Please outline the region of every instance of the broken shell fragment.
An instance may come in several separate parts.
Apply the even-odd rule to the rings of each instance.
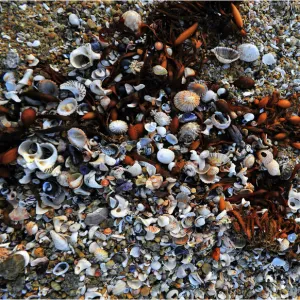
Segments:
[[[225,115],[220,112],[216,112],[212,115],[211,119],[212,123],[216,128],[224,130],[225,129],[229,127],[231,123],[231,119],[230,119],[229,115]]]

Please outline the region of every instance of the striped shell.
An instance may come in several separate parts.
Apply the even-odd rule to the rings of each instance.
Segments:
[[[220,166],[225,164],[229,162],[230,160],[230,159],[226,154],[218,153],[210,153],[208,158],[208,163],[213,166]]]
[[[79,82],[74,80],[70,80],[60,85],[60,89],[65,90],[71,91],[77,101],[82,101],[86,95],[86,89],[84,85]]]
[[[186,91],[181,91],[176,94],[174,98],[174,103],[175,107],[181,111],[185,112],[189,112],[194,110],[200,103],[200,97],[195,93],[190,91],[184,90]]]
[[[117,121],[112,121],[109,125],[109,130],[114,134],[123,134],[127,132],[128,128],[128,126],[126,122],[119,120],[115,120]]]
[[[181,128],[179,132],[179,140],[180,142],[189,143],[193,142],[200,134],[201,132],[201,128],[199,124],[195,122],[190,122],[185,124],[181,127]]]
[[[230,48],[224,47],[217,47],[211,50],[215,55],[218,60],[222,63],[227,64],[229,64],[239,59],[240,56],[238,51],[235,50]]]

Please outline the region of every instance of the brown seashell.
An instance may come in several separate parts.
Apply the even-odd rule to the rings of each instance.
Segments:
[[[269,96],[262,98],[259,102],[258,107],[261,108],[262,108],[266,107],[270,99],[270,97]]]
[[[177,116],[175,116],[172,120],[169,126],[171,133],[175,134],[175,132],[176,134],[179,128],[179,120]]]
[[[135,162],[130,156],[126,155],[123,161],[124,164],[132,166],[134,163]]]
[[[114,107],[111,111],[110,116],[112,121],[114,121],[118,120],[118,113],[116,109]]]
[[[1,157],[1,164],[9,164],[13,162],[17,159],[18,153],[18,147],[14,147],[16,148],[13,148],[4,153],[3,154]]]
[[[282,99],[278,101],[277,106],[279,106],[281,108],[287,108],[291,107],[291,103],[290,101],[285,99]]]
[[[291,144],[292,146],[293,147],[299,150],[300,150],[300,142],[295,142]]]
[[[144,132],[144,124],[142,123],[137,123],[139,124],[135,124],[134,127],[137,132],[139,136],[142,136]]]
[[[139,136],[139,135],[135,127],[136,126],[130,125],[129,124],[128,134],[131,140],[137,140]]]
[[[24,126],[28,127],[35,122],[36,118],[36,111],[32,108],[28,108],[24,110],[21,115],[21,120],[24,125]]]
[[[89,112],[85,114],[81,119],[82,120],[88,120],[95,119],[97,116],[98,115],[94,112]]]
[[[252,78],[245,76],[241,76],[240,78],[239,76],[239,80],[238,78],[234,83],[235,86],[241,89],[249,89],[253,87],[254,87],[255,83],[255,82]]]
[[[265,112],[261,114],[260,114],[257,120],[257,125],[260,125],[266,122],[267,118],[267,113]]]
[[[296,125],[300,124],[300,117],[298,116],[291,116],[288,120],[291,124]]]
[[[275,135],[274,138],[276,140],[282,140],[286,138],[287,136],[287,134],[285,133],[279,133]]]
[[[185,245],[187,242],[189,238],[189,237],[187,234],[186,236],[179,238],[172,238],[174,239],[174,243],[178,245]]]
[[[6,178],[10,177],[10,173],[9,169],[2,167],[0,167],[0,177],[5,178]]]
[[[195,150],[199,147],[201,143],[200,140],[195,140],[197,141],[193,141],[190,146],[189,149],[190,150]]]
[[[45,253],[44,248],[40,247],[36,248],[35,248],[33,252],[33,256],[39,258],[43,257]]]

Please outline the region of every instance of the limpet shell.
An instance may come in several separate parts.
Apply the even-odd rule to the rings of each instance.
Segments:
[[[176,94],[174,98],[174,104],[176,108],[183,112],[190,112],[194,110],[200,103],[200,96],[193,92],[186,90],[185,91],[181,91]]]

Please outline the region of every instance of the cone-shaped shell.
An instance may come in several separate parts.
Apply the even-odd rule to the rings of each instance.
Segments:
[[[77,101],[73,98],[68,98],[66,99],[65,99],[61,102],[60,103],[57,108],[57,112],[59,115],[66,116],[73,114],[76,111],[77,107]]]
[[[186,91],[181,91],[176,94],[174,98],[174,104],[176,108],[183,112],[189,112],[194,110],[200,103],[200,96],[195,93],[190,91],[184,90]]]
[[[211,50],[214,53],[216,57],[220,62],[225,64],[229,64],[239,59],[239,52],[233,49],[225,47],[217,47]]]

